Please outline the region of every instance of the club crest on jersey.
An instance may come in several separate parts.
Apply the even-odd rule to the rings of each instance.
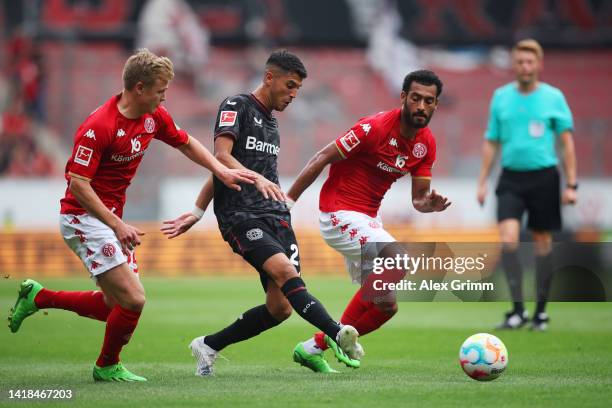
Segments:
[[[237,112],[235,111],[221,111],[220,116],[219,122],[219,126],[232,126],[235,124],[237,116]]]
[[[263,231],[259,228],[255,228],[248,230],[246,233],[246,237],[249,241],[253,241],[261,239],[263,236]]]
[[[155,129],[155,122],[152,117],[147,117],[144,122],[144,128],[147,133],[153,133]]]
[[[352,129],[349,132],[340,138],[340,142],[347,152],[351,151],[354,148],[360,143],[360,141]]]
[[[425,144],[421,143],[416,143],[414,146],[412,151],[412,155],[416,158],[420,158],[424,157],[427,153],[427,148]]]
[[[86,146],[79,145],[76,152],[74,160],[75,162],[84,166],[88,166],[93,155],[93,149],[85,147]]]

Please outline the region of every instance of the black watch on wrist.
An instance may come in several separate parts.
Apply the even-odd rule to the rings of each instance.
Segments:
[[[567,183],[566,186],[568,188],[573,190],[577,190],[578,188],[578,183],[574,183],[574,184]]]

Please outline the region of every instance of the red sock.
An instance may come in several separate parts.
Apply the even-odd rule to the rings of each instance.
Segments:
[[[82,316],[91,318],[102,321],[106,321],[111,310],[104,301],[104,294],[99,291],[54,291],[43,288],[36,296],[34,300],[38,309],[54,308],[72,311]]]
[[[359,318],[353,325],[358,331],[360,336],[365,335],[379,328],[393,316],[393,314],[388,314],[381,311],[372,303],[366,312],[362,314]]]
[[[119,355],[123,346],[128,343],[137,325],[141,312],[133,311],[125,309],[118,305],[112,309],[108,317],[104,341],[101,352],[96,362],[97,367],[102,367],[118,363],[119,361]]]
[[[362,298],[362,289],[360,288],[355,294],[347,306],[341,318],[340,322],[343,324],[351,325],[355,327],[361,335],[361,330],[358,329],[356,325],[363,314],[367,312],[371,302],[365,301]],[[314,339],[318,347],[325,351],[328,347],[324,340],[324,333],[319,332],[314,335]]]

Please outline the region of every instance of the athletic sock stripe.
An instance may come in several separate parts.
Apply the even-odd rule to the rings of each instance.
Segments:
[[[300,287],[293,289],[287,293],[286,292],[285,297],[288,297],[295,293],[299,292],[300,291],[306,290],[306,288],[307,287],[303,286],[301,287]]]

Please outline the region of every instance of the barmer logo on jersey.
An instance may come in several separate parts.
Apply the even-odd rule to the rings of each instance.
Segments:
[[[412,155],[416,158],[420,158],[424,157],[427,153],[427,148],[425,144],[419,142],[415,144],[412,151]]]
[[[246,237],[249,241],[253,241],[261,239],[263,236],[263,231],[259,228],[255,228],[248,230],[246,233]]]
[[[78,147],[75,155],[74,162],[80,164],[84,166],[88,166],[90,162],[93,155],[93,149],[85,147],[86,146],[79,145]]]
[[[259,141],[253,136],[248,136],[246,142],[245,148],[248,150],[254,150],[271,154],[278,156],[280,149],[280,147],[270,143]]]
[[[360,142],[359,138],[356,135],[352,129],[348,133],[343,136],[340,140],[340,142],[347,152],[351,151],[351,150],[357,146]]]
[[[153,118],[149,117],[147,117],[144,122],[144,128],[147,133],[153,133],[155,129],[155,122]]]
[[[219,122],[219,126],[232,126],[235,124],[237,116],[237,112],[235,111],[221,111],[220,116]]]

